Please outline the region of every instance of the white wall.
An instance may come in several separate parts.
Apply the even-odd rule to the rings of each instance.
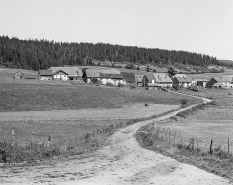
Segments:
[[[68,76],[66,75],[54,75],[53,78],[58,80],[62,79],[60,80],[67,81],[68,80]]]

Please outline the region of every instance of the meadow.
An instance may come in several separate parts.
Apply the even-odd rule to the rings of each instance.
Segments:
[[[12,79],[14,72],[10,69],[0,71],[0,115],[9,114],[8,119],[0,119],[0,162],[6,163],[27,162],[46,159],[63,156],[89,152],[96,149],[104,144],[107,137],[113,133],[116,129],[121,128],[140,120],[150,118],[179,107],[184,99],[187,99],[187,105],[199,102],[201,101],[191,97],[187,97],[177,94],[160,91],[147,91],[142,88],[138,88],[122,87],[124,88],[87,85],[82,83],[49,81],[31,80],[18,80]],[[23,72],[30,74],[36,72],[28,71]],[[145,107],[145,102],[149,105]]]
[[[213,101],[205,106],[201,106],[183,114],[178,114],[166,120],[152,123],[140,129],[137,135],[138,139],[142,145],[148,148],[172,157],[182,162],[188,163],[197,166],[213,173],[233,179],[233,170],[232,166],[233,152],[233,123],[233,89],[213,89],[202,89],[198,92],[194,92],[189,90],[179,90],[187,94],[197,95],[203,97],[211,98]],[[149,134],[142,134],[147,133]]]

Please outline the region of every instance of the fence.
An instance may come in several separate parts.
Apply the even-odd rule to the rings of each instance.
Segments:
[[[233,152],[233,142],[232,138],[226,137],[222,137],[221,139],[217,138],[208,138],[210,137],[203,138],[192,136],[184,136],[179,133],[179,131],[168,129],[170,128],[156,127],[152,126],[145,126],[147,127],[145,130],[148,135],[147,138],[148,142],[153,144],[154,146],[162,143],[167,145],[168,146],[175,146],[179,148],[187,148],[185,149],[203,153],[207,152],[212,154],[212,153],[221,151],[227,154],[232,154]]]

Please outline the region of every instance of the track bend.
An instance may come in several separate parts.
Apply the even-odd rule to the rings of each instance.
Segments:
[[[181,163],[173,159],[154,152],[143,148],[138,144],[134,136],[134,135],[139,128],[153,121],[151,120],[140,122],[117,131],[108,139],[106,145],[92,154],[77,156],[71,159],[47,164],[43,164],[36,166],[5,168],[0,168],[0,184],[65,184],[69,185],[73,184],[78,185],[119,185],[138,184],[175,185],[196,185],[200,184],[205,185],[221,185],[230,184],[229,180],[215,175],[190,165]],[[155,119],[154,121],[157,121],[165,119],[177,114],[181,110],[173,112]],[[202,99],[205,104],[211,100],[206,99]]]

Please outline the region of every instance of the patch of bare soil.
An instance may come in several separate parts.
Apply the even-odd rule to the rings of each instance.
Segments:
[[[159,184],[163,185],[167,184],[188,185],[186,184],[193,185],[199,184],[208,185],[222,185],[229,184],[229,180],[212,174],[190,165],[181,163],[173,159],[143,148],[138,144],[134,136],[137,130],[141,127],[152,122],[153,120],[139,122],[117,131],[108,139],[105,146],[98,150],[90,154],[75,156],[62,161],[51,161],[37,166],[11,167],[0,168],[0,183],[5,184],[9,183],[14,184],[79,184],[83,185],[88,184],[117,184]],[[158,121],[176,115],[178,111],[173,112],[155,119],[154,121]]]

